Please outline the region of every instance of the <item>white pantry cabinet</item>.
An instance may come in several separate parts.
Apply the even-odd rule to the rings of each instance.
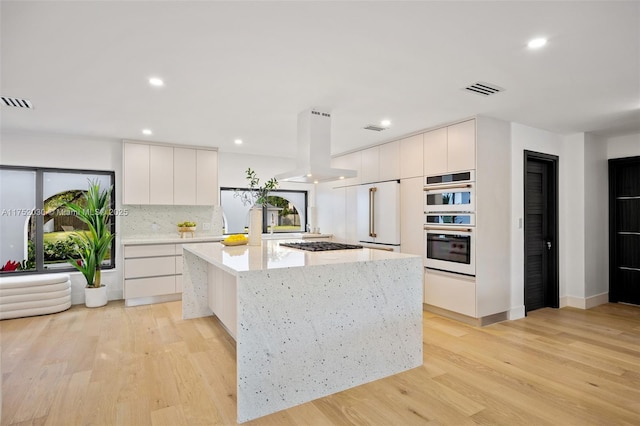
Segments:
[[[206,149],[175,147],[170,145],[152,144],[124,141],[123,146],[123,204],[156,205],[218,205],[218,154],[216,150]]]
[[[463,122],[424,133],[423,148],[423,153],[424,167],[423,171],[425,176],[476,169],[476,142],[475,119],[471,119]]]
[[[400,218],[401,240],[401,253],[421,255],[423,259],[425,255],[424,232],[423,228],[425,219],[423,213],[424,209],[423,200],[424,196],[423,185],[423,178],[421,176],[400,180]]]

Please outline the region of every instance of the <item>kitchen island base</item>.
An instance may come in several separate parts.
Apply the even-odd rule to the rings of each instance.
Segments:
[[[323,258],[321,262],[306,262],[304,267],[258,268],[236,271],[215,261],[216,257],[199,244],[185,247],[184,262],[183,318],[191,318],[214,314],[212,307],[220,310],[219,319],[236,339],[237,369],[237,399],[238,421],[243,422],[385,377],[422,365],[422,263],[419,257],[369,250],[360,251],[357,261],[345,262],[344,253],[330,255],[304,254],[307,258]],[[237,299],[230,298],[234,290]],[[261,249],[250,247],[247,251]]]

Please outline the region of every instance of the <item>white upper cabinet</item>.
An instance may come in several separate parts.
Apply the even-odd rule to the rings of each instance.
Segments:
[[[196,205],[218,205],[218,166],[218,152],[209,150],[197,150],[196,157]]]
[[[124,142],[123,147],[123,204],[149,204],[149,197],[150,165],[149,161],[150,155],[150,145]]]
[[[149,144],[133,142],[123,142],[123,204],[158,205],[218,205],[218,155],[217,151],[209,149],[185,148],[158,144]]]
[[[175,205],[196,205],[196,150],[188,148],[174,148],[174,179],[173,183],[174,201]]]
[[[424,146],[423,154],[424,162],[424,175],[442,174],[447,172],[447,127],[427,132],[423,134]]]
[[[149,204],[156,205],[169,205],[173,204],[173,148],[169,146],[151,145],[149,147],[150,154],[149,161]]]
[[[400,150],[400,141],[393,141],[379,146],[379,181],[386,181],[399,179],[401,175]]]
[[[448,127],[448,153],[447,157],[448,171],[452,172],[470,170],[476,169],[476,141],[475,120],[469,120]]]
[[[400,171],[400,178],[402,179],[416,177],[422,177],[424,173],[423,172],[423,134],[419,134],[399,141],[400,151],[400,159],[399,163]]]
[[[380,181],[379,176],[379,147],[378,146],[370,148],[361,151],[362,155],[362,166],[361,173],[362,171],[361,183],[368,183]]]
[[[433,175],[468,170],[472,170],[476,168],[475,153],[476,145],[475,124],[475,120],[473,119],[464,122],[424,133],[424,175]]]
[[[386,181],[400,179],[400,141],[395,141],[366,149],[361,151],[362,157],[362,173],[361,184]]]

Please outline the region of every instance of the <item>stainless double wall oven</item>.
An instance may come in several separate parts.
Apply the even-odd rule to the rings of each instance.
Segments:
[[[426,177],[424,189],[425,197],[425,222],[424,226],[425,236],[425,267],[461,274],[475,276],[475,175],[474,170],[450,174]]]

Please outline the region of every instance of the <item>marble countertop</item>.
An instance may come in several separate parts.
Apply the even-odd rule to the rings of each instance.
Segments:
[[[134,235],[121,238],[121,245],[168,244],[185,244],[189,243],[210,242],[222,241],[228,236],[224,235],[216,235],[196,232],[193,237],[189,236],[182,238],[177,232],[166,234],[150,234]],[[263,239],[267,240],[274,239],[299,239],[322,238],[331,238],[332,234],[293,233],[292,233],[285,234],[263,234]]]
[[[375,261],[415,257],[419,256],[366,248],[349,250],[339,250],[319,252],[310,252],[278,245],[282,240],[264,240],[261,246],[225,246],[220,243],[204,243],[184,244],[183,249],[192,253],[212,264],[234,275],[240,272],[272,270],[276,269],[326,265]],[[285,240],[292,243],[291,239]]]

